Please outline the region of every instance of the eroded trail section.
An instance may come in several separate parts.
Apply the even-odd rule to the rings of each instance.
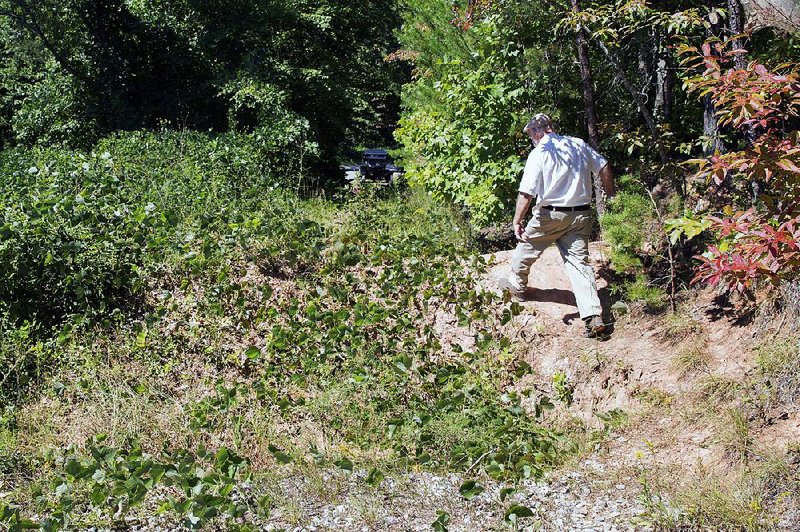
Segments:
[[[548,249],[532,267],[523,311],[507,325],[518,356],[535,368],[533,382],[519,382],[520,387],[532,385],[553,396],[568,396],[568,403],[545,415],[547,423],[569,426],[579,420],[588,430],[602,431],[609,436],[592,452],[592,459],[603,465],[603,475],[594,475],[580,466],[601,487],[615,484],[610,478],[634,480],[635,489],[626,491],[625,496],[635,498],[641,495],[643,479],[651,474],[657,483],[670,479],[671,486],[700,482],[710,475],[727,476],[747,464],[760,463],[769,455],[786,455],[800,439],[800,416],[793,402],[768,397],[773,383],[765,382],[765,350],[783,331],[786,320],[779,315],[735,312],[731,306],[710,292],[700,292],[681,302],[677,312],[648,312],[632,303],[630,313],[619,314],[608,312],[612,302],[619,299],[605,274],[603,249],[594,243],[590,253],[597,273],[599,294],[614,330],[604,342],[582,338],[582,326],[560,256],[555,248]],[[509,274],[511,251],[485,256],[490,266],[483,282],[488,290],[496,286],[496,280]],[[779,524],[793,523],[798,515],[795,507],[789,504]],[[603,518],[594,524],[603,529]]]

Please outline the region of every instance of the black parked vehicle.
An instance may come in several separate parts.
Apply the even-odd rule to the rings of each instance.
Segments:
[[[340,168],[345,172],[345,179],[351,183],[356,183],[362,180],[376,181],[391,184],[395,182],[398,177],[404,174],[403,168],[394,165],[393,161],[387,152],[381,149],[370,149],[363,152],[362,160],[360,164],[356,165],[345,165]]]

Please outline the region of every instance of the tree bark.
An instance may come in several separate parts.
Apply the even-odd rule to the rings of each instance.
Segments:
[[[717,152],[723,153],[726,148],[720,136],[718,122],[714,104],[710,94],[703,97],[703,114],[704,136],[708,139],[704,146],[704,156],[710,156]],[[723,32],[720,24],[715,22],[712,25],[709,31],[709,37],[717,37],[721,36]],[[711,48],[711,55],[717,55],[713,44]]]
[[[800,31],[800,7],[796,0],[741,0],[745,11],[747,23],[751,28],[774,27],[790,33]]]
[[[638,42],[638,63],[637,67],[640,75],[640,86],[639,93],[647,96],[647,103],[654,102],[657,89],[655,82],[656,76],[656,60],[658,56],[658,41],[653,29],[640,30],[635,37]],[[655,115],[654,108],[655,104],[653,103],[653,112]]]
[[[729,28],[734,37],[731,44],[734,51],[744,52],[745,48],[744,39],[735,36],[741,35],[744,31],[744,16],[742,7],[739,0],[727,0],[729,15]],[[747,60],[744,53],[740,53],[734,56],[734,66],[738,69],[745,69],[747,66]]]
[[[665,62],[666,76],[664,86],[664,93],[665,91],[663,112],[664,120],[667,122],[671,121],[673,108],[675,99],[674,96],[674,90],[676,83],[676,75],[674,69],[673,55],[668,48],[664,47],[664,54],[663,58]]]
[[[669,122],[671,118],[674,83],[674,76],[671,70],[671,62],[668,53],[660,49],[657,62],[656,71],[656,93],[654,103],[654,114],[656,118],[660,118],[664,122]]]
[[[703,96],[703,127],[704,135],[708,140],[704,146],[704,155],[709,156],[717,152],[721,153],[725,151],[725,147],[720,137],[715,107],[712,99],[710,95]]]
[[[576,29],[575,39],[578,59],[580,67],[582,89],[588,134],[588,143],[597,150],[600,141],[598,129],[598,121],[593,83],[593,79],[589,57],[588,39],[583,27]],[[598,216],[604,214],[606,210],[606,200],[600,179],[597,174],[594,178],[595,202]],[[573,12],[580,12],[579,0],[570,0]]]
[[[746,69],[748,63],[745,51],[745,46],[744,39],[738,36],[744,33],[744,11],[739,0],[727,0],[729,14],[728,21],[729,30],[733,36],[731,44],[732,49],[739,52],[734,57],[734,67],[741,70]],[[752,146],[756,141],[761,132],[760,128],[756,126],[745,126],[743,130],[744,139],[747,146]],[[759,183],[755,180],[751,180],[751,202],[753,206],[757,205],[759,198],[760,188]]]
[[[732,49],[739,52],[734,57],[734,67],[741,70],[746,69],[748,64],[744,38],[738,36],[744,34],[744,11],[739,0],[727,0],[729,13],[728,22],[729,30],[733,36],[731,44]],[[752,146],[762,131],[756,126],[746,126],[743,132],[745,141],[748,146]],[[754,187],[758,186],[753,182]]]

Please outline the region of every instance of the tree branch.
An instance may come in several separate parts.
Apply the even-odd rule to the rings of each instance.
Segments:
[[[28,30],[40,39],[44,47],[48,50],[63,69],[79,80],[85,83],[89,82],[89,78],[72,64],[65,52],[58,48],[49,38],[34,14],[34,7],[21,0],[8,0],[25,14],[23,14],[7,10],[0,11],[0,15],[4,15],[15,21],[23,28]]]
[[[670,159],[663,147],[659,133],[653,117],[646,105],[641,96],[627,76],[618,57],[611,51],[606,46],[601,40],[597,40],[598,44],[614,68],[618,77],[635,101],[638,108],[652,136],[662,163],[665,164],[669,163]]]

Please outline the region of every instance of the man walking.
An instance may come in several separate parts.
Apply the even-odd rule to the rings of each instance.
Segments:
[[[597,337],[607,328],[601,318],[602,310],[597,291],[594,271],[589,263],[588,246],[593,227],[593,216],[591,208],[592,186],[591,174],[599,174],[605,193],[610,197],[615,194],[613,175],[606,160],[581,139],[559,135],[554,130],[550,117],[541,113],[535,115],[524,128],[534,144],[534,148],[528,157],[519,189],[513,224],[518,243],[512,258],[512,269],[509,278],[500,280],[501,287],[517,298],[524,297],[531,266],[546,248],[555,243],[561,254],[575,297],[580,315],[586,325],[586,337]],[[538,199],[532,210],[530,222],[524,227],[523,221],[534,196]]]

